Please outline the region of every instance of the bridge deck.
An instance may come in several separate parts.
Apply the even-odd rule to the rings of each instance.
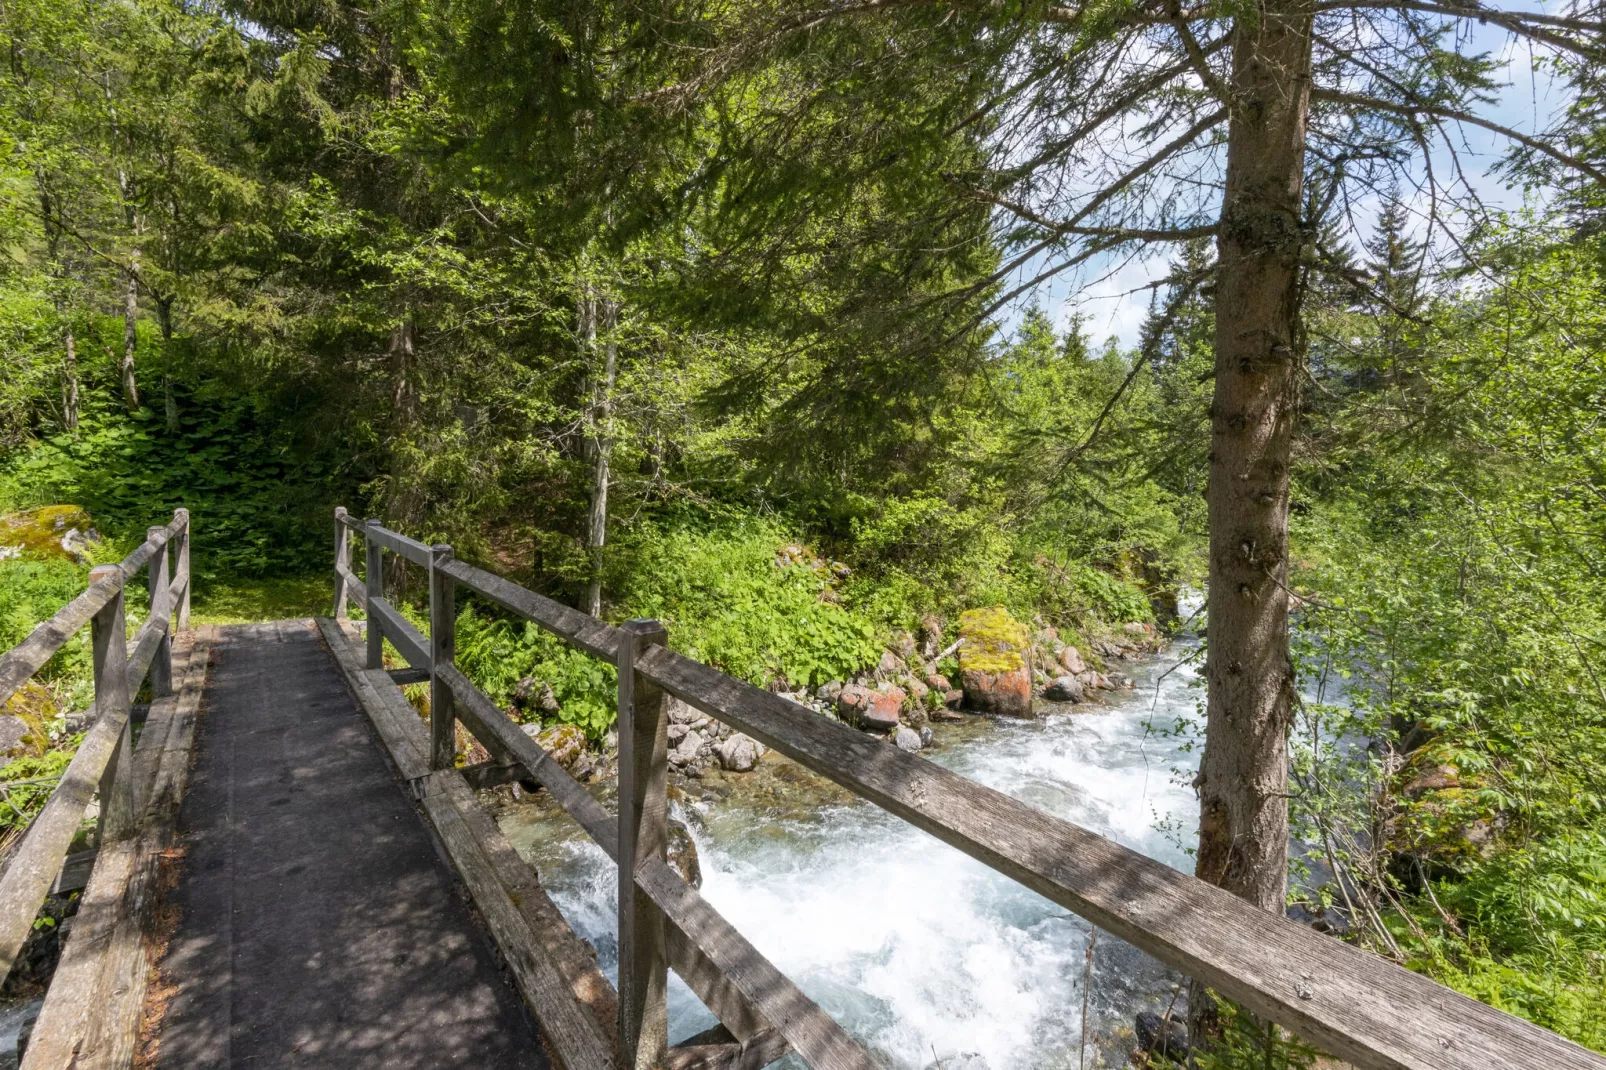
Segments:
[[[180,913],[161,968],[172,984],[154,1045],[161,1067],[544,1067],[546,1063],[524,1004],[496,966],[490,941],[475,921],[421,819],[383,758],[369,726],[311,621],[220,628],[199,729],[196,764],[180,816],[181,878],[170,898]]]

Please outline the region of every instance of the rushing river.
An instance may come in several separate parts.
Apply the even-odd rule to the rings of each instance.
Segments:
[[[1145,1007],[1164,1011],[1177,992],[1178,976],[1107,934],[1099,933],[1093,948],[1087,1036],[1081,1027],[1090,927],[1064,910],[870,804],[834,795],[801,802],[777,792],[737,790],[715,803],[688,794],[675,808],[697,839],[706,899],[790,978],[890,1066],[910,1070],[1035,1070],[1120,1065],[1134,1014]],[[1043,703],[1044,716],[1030,722],[971,718],[959,725],[938,725],[930,760],[1179,868],[1192,868],[1181,844],[1193,839],[1198,804],[1184,781],[1197,758],[1152,729],[1193,711],[1200,695],[1188,659],[1197,645],[1186,638],[1158,657],[1121,665],[1138,686],[1075,708]],[[567,918],[596,948],[611,977],[616,964],[614,869],[567,819],[526,803],[501,815],[502,829],[533,864]],[[713,1024],[713,1018],[677,979],[670,996],[672,1042]]]

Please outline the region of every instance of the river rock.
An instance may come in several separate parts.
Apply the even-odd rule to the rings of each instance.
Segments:
[[[907,696],[901,688],[886,686],[873,691],[862,685],[850,685],[843,690],[839,700],[839,708],[844,719],[863,728],[889,732],[900,724],[900,710]]]
[[[695,841],[686,825],[678,819],[670,818],[667,823],[668,827],[667,860],[670,864],[692,888],[700,888],[703,880],[700,868],[700,861]]]
[[[512,699],[514,705],[520,709],[550,714],[561,711],[560,704],[550,684],[533,677],[524,677],[518,681],[513,690]]]
[[[572,773],[586,754],[585,734],[577,726],[565,724],[553,725],[544,729],[534,724],[522,726],[526,734],[531,736],[556,763]]]
[[[1063,675],[1052,681],[1044,691],[1044,697],[1054,701],[1077,703],[1084,701],[1085,696],[1081,681],[1073,675]]]
[[[669,746],[672,748],[678,745],[685,736],[691,730],[689,725],[678,723],[670,723],[667,727],[667,735]]]
[[[950,689],[943,694],[943,705],[951,709],[959,707],[963,703],[964,693],[961,689]]]
[[[1027,657],[1030,641],[1026,628],[1001,607],[965,611],[961,616],[959,656],[962,688],[966,703],[981,712],[1020,717],[1032,717],[1032,682]]]
[[[919,728],[919,735],[922,747],[930,746],[933,738],[933,730],[928,726]]]
[[[716,746],[715,751],[723,768],[728,771],[739,772],[747,772],[754,768],[764,751],[763,745],[744,734],[735,734]]]
[[[1152,630],[1151,626],[1142,622],[1131,622],[1123,625],[1123,632],[1128,635],[1137,636],[1147,636]]]
[[[1164,1018],[1153,1012],[1146,1011],[1138,1015],[1134,1026],[1139,1048],[1148,1054],[1166,1056],[1176,1059],[1185,1059],[1190,1053],[1186,1028],[1180,1021]]]
[[[876,670],[877,674],[884,677],[893,676],[904,673],[907,667],[903,659],[893,652],[889,650],[884,651]]]
[[[894,744],[901,750],[912,753],[919,752],[922,748],[922,741],[920,733],[908,727],[899,727],[893,737]]]
[[[1131,689],[1135,688],[1135,683],[1134,679],[1126,674],[1118,672],[1108,674],[1108,677],[1113,687],[1123,689]]]
[[[1058,652],[1058,661],[1067,673],[1078,676],[1086,671],[1086,664],[1075,646],[1065,646]]]
[[[702,716],[700,712],[679,698],[671,697],[668,704],[668,720],[673,724],[691,724]]]
[[[943,675],[936,673],[930,673],[925,678],[924,682],[930,690],[943,694],[953,689],[951,682]]]
[[[889,648],[894,653],[905,663],[910,661],[917,655],[917,645],[914,637],[905,631],[894,632]]]
[[[696,759],[704,743],[703,737],[696,729],[690,729],[682,738],[680,743],[669,753],[669,761],[675,765],[687,765]]]
[[[834,704],[844,689],[844,684],[837,680],[831,680],[820,686],[816,692],[816,696],[819,700],[828,704]]]
[[[919,627],[921,642],[921,651],[927,659],[935,657],[942,647],[942,639],[944,627],[942,619],[936,615],[928,614],[921,618]]]

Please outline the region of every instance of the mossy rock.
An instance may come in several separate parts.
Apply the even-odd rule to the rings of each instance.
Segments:
[[[59,716],[59,709],[51,692],[35,681],[28,681],[9,698],[0,712],[0,753],[6,756],[27,755],[37,757],[43,755],[50,747],[49,725]]]
[[[976,672],[992,674],[1012,672],[1026,667],[1026,652],[1030,646],[1030,637],[1026,626],[1013,618],[1003,606],[964,611],[960,617],[959,627],[961,642],[958,653],[961,672]]]
[[[67,560],[82,564],[89,563],[85,551],[88,543],[100,538],[87,511],[75,505],[52,505],[16,513],[0,519],[0,560],[9,555],[38,560]]]

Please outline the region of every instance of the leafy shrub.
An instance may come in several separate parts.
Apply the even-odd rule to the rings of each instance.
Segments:
[[[777,551],[792,540],[780,525],[759,521],[744,521],[710,531],[681,527],[666,531],[649,527],[634,534],[619,558],[630,570],[618,578],[617,601],[626,616],[656,618],[666,623],[672,646],[729,674],[760,685],[781,678],[795,685],[815,685],[847,676],[879,659],[881,648],[871,621],[833,602],[834,576],[822,562],[777,565]]]
[[[615,720],[617,672],[612,665],[575,649],[531,623],[488,616],[469,605],[459,613],[455,633],[457,664],[492,700],[505,707],[510,703],[517,682],[529,676],[548,684],[561,704],[557,722],[578,725],[592,740],[600,740]]]

